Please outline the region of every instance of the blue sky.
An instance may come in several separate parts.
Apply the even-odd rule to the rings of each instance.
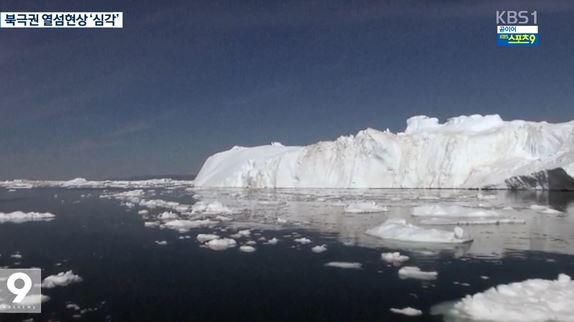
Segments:
[[[500,114],[503,118],[558,122],[574,120],[574,43],[570,33],[574,28],[574,2],[567,0],[485,0],[481,1],[449,0],[346,1],[332,0],[296,1],[179,1],[21,1],[2,0],[1,11],[124,11],[124,28],[111,30],[91,29],[0,29],[0,179],[21,178],[101,178],[153,174],[195,174],[207,156],[235,145],[259,145],[277,141],[294,146],[354,133],[366,127],[402,131],[407,117],[423,114],[443,119],[462,114]],[[539,48],[497,48],[495,11],[506,9],[538,9],[541,40]]]

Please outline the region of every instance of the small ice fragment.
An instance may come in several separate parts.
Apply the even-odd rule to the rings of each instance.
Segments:
[[[345,269],[360,269],[362,268],[362,264],[357,262],[338,262],[334,261],[336,262],[330,262],[325,264],[325,266],[330,267],[340,268]]]
[[[296,242],[302,244],[307,244],[311,243],[311,240],[307,238],[303,237],[301,238],[297,238],[293,240]]]
[[[271,238],[273,239],[269,239],[267,242],[267,244],[271,245],[275,245],[277,244],[279,240],[276,238]]]
[[[219,237],[218,235],[212,234],[198,234],[196,237],[197,240],[201,243],[203,243],[211,240],[218,239]]]
[[[325,246],[324,244],[319,246],[319,245],[312,247],[311,250],[315,253],[321,253],[327,251],[327,249],[326,244]]]
[[[387,253],[382,253],[381,255],[381,259],[388,263],[399,264],[409,260],[409,256],[403,255],[402,255],[398,252],[389,252]]]
[[[433,271],[428,271],[428,272],[420,270],[420,268],[412,266],[406,266],[401,268],[398,272],[400,278],[403,279],[409,279],[429,280],[433,280],[437,278],[438,277],[438,273]]]
[[[250,246],[246,245],[242,245],[244,246],[240,246],[240,248],[239,248],[241,252],[251,253],[256,251],[255,247]]]
[[[381,206],[376,203],[372,201],[367,201],[369,202],[358,202],[352,203],[348,205],[344,208],[344,212],[349,213],[369,213],[384,212],[389,210],[386,206]]]
[[[233,239],[227,238],[223,238],[221,239],[215,239],[208,241],[205,245],[211,249],[213,250],[220,251],[235,247],[237,242]]]
[[[159,245],[163,246],[168,244],[168,242],[164,240],[160,241],[155,241],[156,244]]]
[[[42,288],[53,288],[59,286],[67,286],[73,283],[77,283],[83,280],[80,276],[75,274],[71,270],[66,272],[61,272],[56,275],[51,275],[46,277],[42,282]]]
[[[395,308],[391,308],[390,311],[397,314],[400,314],[408,316],[417,316],[422,315],[422,311],[411,307],[406,307],[401,309]]]

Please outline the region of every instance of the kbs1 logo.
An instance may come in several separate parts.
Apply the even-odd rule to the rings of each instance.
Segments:
[[[537,11],[528,11],[524,10],[520,11],[505,10],[505,11],[496,11],[497,33],[497,44],[501,47],[534,47],[539,45],[538,20],[538,15]]]

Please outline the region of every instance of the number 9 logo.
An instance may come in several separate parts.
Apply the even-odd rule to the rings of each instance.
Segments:
[[[10,292],[16,295],[16,296],[12,302],[15,303],[20,303],[30,291],[32,287],[32,280],[28,274],[22,272],[18,272],[11,275],[10,276],[7,281],[7,287]],[[21,279],[24,283],[23,287],[20,288],[16,287],[16,281]]]

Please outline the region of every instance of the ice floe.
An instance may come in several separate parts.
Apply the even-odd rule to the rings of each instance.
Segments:
[[[54,219],[55,215],[51,213],[47,212],[41,213],[43,212],[34,212],[12,211],[14,212],[4,213],[0,212],[0,223],[23,223],[33,221],[49,221]]]
[[[214,239],[207,242],[205,244],[207,247],[213,250],[219,251],[224,250],[235,247],[237,243],[234,239],[226,238],[223,238],[219,239]]]
[[[381,259],[388,263],[399,264],[407,261],[410,259],[409,256],[403,255],[398,252],[388,252],[386,253],[382,253],[381,255]]]
[[[324,265],[327,267],[331,267],[345,269],[360,269],[362,268],[362,264],[357,262],[343,262],[335,261],[333,262],[329,262]]]
[[[554,321],[559,322],[574,321],[574,283],[568,275],[560,274],[557,280],[532,279],[520,282],[496,286],[483,292],[472,295],[468,295],[456,304],[448,314],[467,319],[488,321],[521,322],[537,322]]]
[[[306,244],[308,244],[312,242],[310,239],[303,237],[299,238],[294,239],[295,242],[303,245]]]
[[[418,316],[422,315],[422,311],[411,307],[406,307],[401,309],[395,308],[391,308],[390,311],[397,314],[400,314],[408,316]]]
[[[419,267],[411,266],[405,266],[400,269],[399,268],[398,274],[400,278],[405,279],[431,280],[433,280],[437,278],[438,277],[438,273],[433,271],[422,271]]]
[[[375,202],[371,201],[366,201],[364,202],[355,202],[348,205],[344,208],[344,212],[349,213],[370,213],[383,212],[388,211],[388,207],[380,205]]]
[[[221,237],[215,234],[198,234],[196,237],[197,240],[201,243],[203,243],[212,240],[220,238]]]
[[[366,234],[384,239],[412,242],[439,243],[457,243],[457,244],[470,242],[472,239],[465,235],[461,227],[455,227],[454,231],[446,231],[435,229],[430,229],[424,228],[408,223],[405,219],[393,218],[394,219],[389,219],[381,225],[366,231]]]
[[[162,227],[175,230],[181,233],[185,233],[190,231],[191,229],[208,226],[216,224],[217,222],[208,219],[200,220],[187,220],[177,219],[173,220],[163,223]]]
[[[327,249],[326,245],[322,244],[324,245],[318,245],[311,248],[311,251],[315,253],[321,253],[327,251]]]
[[[239,250],[242,252],[251,253],[256,251],[256,248],[252,246],[246,245],[242,245],[244,246],[240,246]]]
[[[74,283],[78,283],[83,280],[80,276],[75,274],[71,271],[61,272],[56,275],[51,275],[46,277],[42,282],[42,288],[53,288],[59,286],[67,286]]]

